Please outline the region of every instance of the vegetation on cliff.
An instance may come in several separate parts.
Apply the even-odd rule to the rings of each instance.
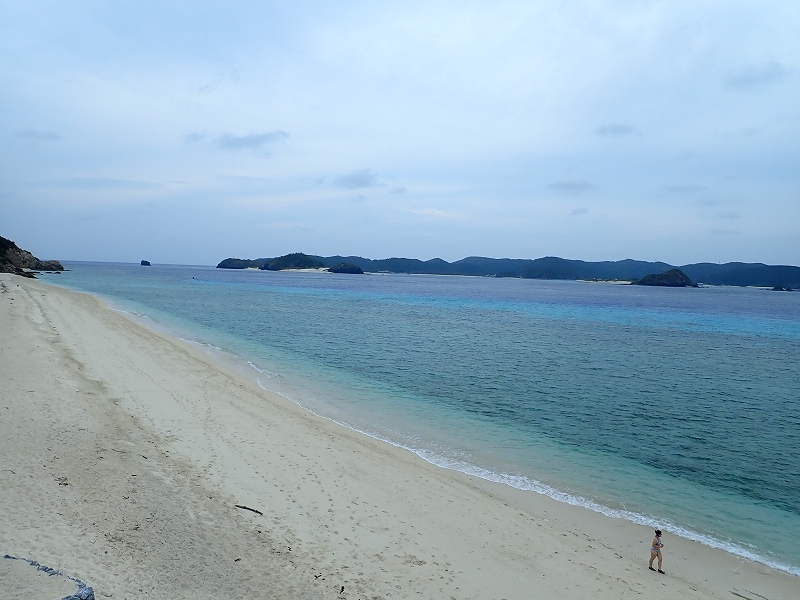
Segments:
[[[302,253],[292,253],[271,260],[259,268],[265,270],[275,271],[291,269],[315,269],[326,268],[326,264],[314,257],[311,257]]]
[[[28,277],[32,277],[34,275],[25,270],[44,271],[63,271],[64,267],[57,260],[42,261],[29,252],[21,249],[12,241],[6,238],[0,236],[0,272],[12,273]]]

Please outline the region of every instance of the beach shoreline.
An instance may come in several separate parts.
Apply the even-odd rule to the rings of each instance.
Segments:
[[[749,591],[771,599],[797,597],[798,578],[667,533],[664,577],[646,570],[651,529],[433,465],[416,455],[317,416],[216,361],[194,345],[146,327],[94,297],[36,281],[3,274],[6,291],[0,295],[0,325],[11,334],[2,342],[4,411],[15,417],[2,419],[2,505],[13,507],[0,518],[0,531],[10,547],[0,550],[55,566],[95,586],[99,596],[144,597],[146,588],[131,589],[135,580],[148,580],[151,591],[176,597],[211,597],[221,584],[248,591],[247,597],[274,597],[279,585],[282,597],[409,597],[412,593],[431,598],[623,598],[671,592],[687,598],[727,597]],[[134,497],[142,517],[137,523],[113,521],[112,514],[127,514]],[[198,571],[187,574],[168,557],[184,552]],[[94,423],[97,437],[84,437],[77,414]],[[55,452],[70,456],[69,475],[58,475],[52,468],[64,464]],[[131,489],[132,464],[136,464],[136,493],[115,493]],[[123,453],[104,447],[124,440]],[[214,538],[216,548],[191,542]],[[146,520],[159,506],[163,519]],[[30,447],[26,456],[19,453],[19,443]],[[162,567],[151,566],[156,557],[164,558]],[[55,440],[65,447],[54,452]]]

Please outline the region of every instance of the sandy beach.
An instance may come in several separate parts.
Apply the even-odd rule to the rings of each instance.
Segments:
[[[0,277],[0,553],[38,561],[92,585],[97,598],[430,598],[435,599],[610,598],[800,598],[799,578],[665,533],[665,576],[647,570],[651,529],[431,465],[412,453],[373,439],[310,413],[212,358],[193,345],[149,329],[93,297],[13,275]],[[0,598],[16,597],[15,581],[23,590],[24,568],[0,570]]]

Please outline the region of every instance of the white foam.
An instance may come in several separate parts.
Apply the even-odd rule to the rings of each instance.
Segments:
[[[252,368],[258,372],[275,381],[279,381],[278,375],[269,371],[262,369],[258,367],[250,361],[247,361],[247,364]],[[266,390],[268,388],[264,388],[259,382],[259,384],[262,388]]]
[[[700,533],[676,524],[670,520],[626,510],[612,509],[587,498],[563,492],[540,481],[524,476],[505,473],[498,473],[467,462],[456,460],[422,449],[398,442],[376,433],[361,429],[322,415],[317,415],[353,430],[373,438],[412,452],[427,462],[438,467],[452,470],[493,482],[507,485],[517,489],[534,492],[564,503],[585,508],[612,518],[620,519],[657,529],[667,530],[670,534],[694,541],[712,548],[723,550],[734,555],[800,577],[800,568],[777,561],[759,554],[753,550],[733,542],[720,540],[710,535]]]
[[[219,347],[206,342],[201,342],[194,340],[176,336],[180,340],[190,344],[202,347],[220,352],[224,352],[224,350]]]

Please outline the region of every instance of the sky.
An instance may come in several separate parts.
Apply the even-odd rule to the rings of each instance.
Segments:
[[[0,0],[0,234],[43,259],[213,264],[227,257],[256,258],[290,253],[457,259],[467,256],[530,258],[553,256],[586,260],[655,259],[674,264],[739,261],[800,265],[800,2],[680,1],[403,2],[93,1]]]

